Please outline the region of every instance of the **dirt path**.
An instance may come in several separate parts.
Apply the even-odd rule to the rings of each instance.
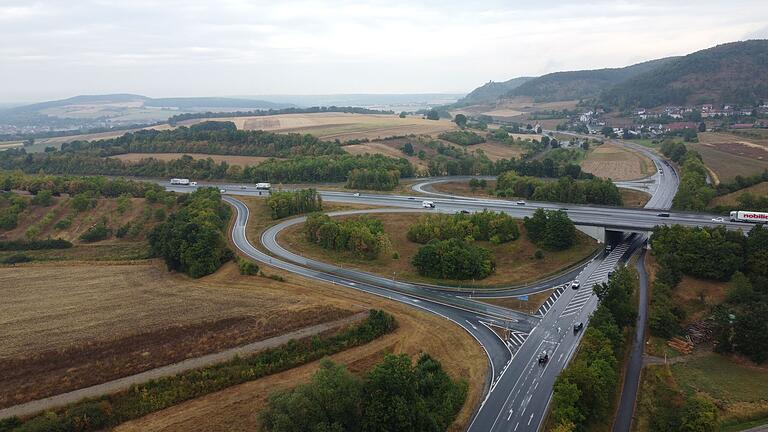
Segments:
[[[699,351],[689,355],[679,355],[681,356],[667,358],[666,360],[662,357],[647,355],[643,355],[643,366],[654,365],[661,365],[665,364],[665,363],[669,365],[691,361],[709,354],[711,353],[707,351]]]
[[[271,338],[216,353],[198,357],[115,380],[46,398],[17,405],[0,410],[0,419],[15,416],[25,416],[73,403],[87,397],[95,397],[128,389],[133,385],[195,369],[223,362],[238,356],[246,356],[266,349],[273,348],[286,343],[292,339],[300,339],[319,334],[328,330],[365,319],[367,312],[362,312],[346,318],[312,326]]]

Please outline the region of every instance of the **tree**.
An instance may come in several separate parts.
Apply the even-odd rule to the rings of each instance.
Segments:
[[[407,114],[405,111],[401,111],[400,115],[399,113],[399,118],[406,118]]]
[[[440,116],[438,110],[433,108],[428,111],[426,117],[429,120],[439,120]]]
[[[495,270],[495,263],[489,250],[468,243],[460,239],[453,238],[446,240],[433,240],[420,248],[412,259],[412,263],[421,275],[434,278],[464,280],[485,278]]]
[[[468,121],[466,115],[462,114],[457,114],[454,118],[454,123],[455,121],[456,125],[463,129],[466,127]]]
[[[701,132],[706,132],[706,125],[703,121],[699,123],[698,127],[698,131]]]
[[[414,154],[414,150],[413,146],[410,142],[406,142],[401,149],[401,151],[405,154],[409,156],[411,156]]]
[[[694,395],[686,399],[681,415],[681,432],[714,432],[719,430],[718,414],[718,410],[713,402],[701,396]]]

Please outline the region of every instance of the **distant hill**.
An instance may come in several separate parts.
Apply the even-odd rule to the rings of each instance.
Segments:
[[[460,99],[456,102],[455,106],[462,106],[495,102],[500,97],[512,90],[529,81],[535,79],[535,77],[518,77],[502,82],[497,82],[491,81],[475,89],[464,97]]]
[[[762,99],[768,98],[768,40],[752,40],[724,44],[676,58],[654,69],[627,79],[605,92],[601,98],[605,103],[623,108],[638,107],[653,107],[668,104],[676,105],[710,103],[721,104],[752,104]]]
[[[531,97],[536,101],[543,102],[573,100],[597,97],[601,92],[627,80],[657,68],[672,61],[675,57],[669,57],[645,62],[621,68],[611,68],[592,70],[571,71],[550,73],[528,81],[506,93],[504,97],[527,96]]]

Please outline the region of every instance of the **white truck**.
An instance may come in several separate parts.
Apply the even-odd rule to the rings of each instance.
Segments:
[[[435,208],[435,206],[434,202],[430,201],[422,201],[422,207],[425,208]]]
[[[768,213],[762,212],[740,211],[730,211],[730,222],[737,222],[764,223],[768,223]]]
[[[257,190],[267,190],[267,191],[271,190],[271,183],[267,183],[266,182],[262,183],[257,183],[256,186],[255,186]]]
[[[170,184],[172,185],[193,186],[197,186],[197,182],[190,181],[189,179],[183,178],[173,178],[170,180]]]

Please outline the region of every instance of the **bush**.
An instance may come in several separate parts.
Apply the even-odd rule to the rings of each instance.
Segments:
[[[418,221],[410,226],[407,235],[409,240],[424,244],[434,239],[445,240],[452,238],[491,241],[496,244],[505,243],[519,238],[519,230],[517,221],[507,214],[502,212],[493,212],[485,210],[470,215],[459,213],[452,215],[438,214],[421,216]]]
[[[49,190],[41,190],[32,198],[31,203],[34,205],[46,206],[50,206],[53,202],[52,196],[52,192]]]
[[[3,264],[14,264],[27,262],[32,261],[32,258],[26,255],[22,254],[13,254],[15,255],[11,255],[4,258],[0,261]]]
[[[119,227],[116,232],[116,237],[119,238],[124,238],[129,232],[131,228],[131,223],[129,222]]]
[[[472,279],[483,279],[492,273],[495,269],[495,263],[489,250],[468,243],[459,239],[453,238],[448,240],[432,240],[426,245],[421,247],[412,259],[412,263],[421,275],[434,278],[463,280]]]
[[[367,217],[361,217],[337,221],[322,213],[314,213],[309,215],[304,226],[304,232],[308,241],[319,245],[326,249],[345,251],[367,259],[376,259],[380,253],[386,249],[385,245],[390,245],[389,240],[384,231],[383,225],[380,220]]]
[[[58,230],[62,230],[66,229],[70,227],[73,221],[73,215],[68,215],[68,216],[60,220],[55,224],[54,223],[54,228]]]
[[[238,261],[239,270],[241,275],[248,275],[250,276],[259,274],[259,267],[255,262],[245,259],[240,258]]]
[[[61,239],[47,239],[43,240],[30,240],[24,241],[20,240],[6,241],[0,241],[0,251],[32,250],[55,249],[63,249],[70,248],[74,245],[67,240]]]
[[[438,138],[460,145],[465,146],[473,145],[482,143],[486,141],[485,138],[473,132],[469,131],[448,131],[442,133],[438,135]]]
[[[576,241],[576,231],[575,226],[564,211],[549,211],[538,208],[532,217],[525,217],[524,222],[527,236],[534,244],[541,245],[544,249],[553,250],[564,250],[573,246]]]
[[[108,228],[104,222],[99,222],[91,227],[79,237],[80,240],[88,243],[93,242],[104,240],[108,238],[112,235],[112,230]]]
[[[267,200],[267,205],[270,207],[272,219],[278,219],[293,215],[321,211],[323,207],[320,195],[316,190],[312,188],[308,189],[286,192],[279,191],[273,192]]]
[[[536,250],[534,254],[534,257],[537,259],[542,259],[544,258],[544,254],[542,250]]]

